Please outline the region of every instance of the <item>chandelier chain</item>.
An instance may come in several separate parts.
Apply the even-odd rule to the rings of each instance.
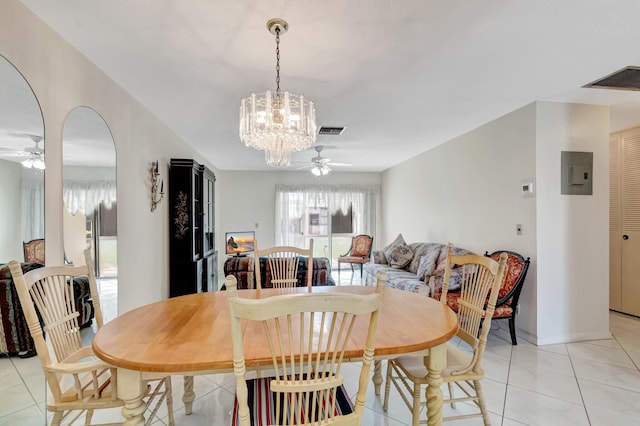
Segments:
[[[276,69],[276,85],[277,83],[276,93],[279,98],[280,94],[280,51],[279,47],[280,41],[280,28],[278,27],[277,26],[275,30],[276,34],[276,56],[277,60]]]

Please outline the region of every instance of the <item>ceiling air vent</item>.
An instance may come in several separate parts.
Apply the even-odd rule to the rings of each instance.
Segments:
[[[621,90],[633,90],[637,91],[640,90],[640,67],[632,66],[628,66],[607,76],[586,85],[583,87],[592,88],[603,88]]]
[[[330,135],[337,136],[342,134],[346,127],[342,126],[343,127],[337,127],[321,126],[318,133],[321,135]]]

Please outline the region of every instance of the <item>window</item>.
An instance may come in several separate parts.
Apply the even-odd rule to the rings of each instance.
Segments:
[[[308,247],[310,238],[314,238],[314,256],[327,257],[334,259],[348,250],[352,235],[361,233],[374,236],[376,232],[376,212],[378,211],[379,185],[276,185],[275,239],[276,245],[287,245],[299,247]]]

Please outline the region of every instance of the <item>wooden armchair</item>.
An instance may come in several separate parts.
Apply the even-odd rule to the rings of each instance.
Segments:
[[[338,274],[340,278],[341,263],[349,263],[351,267],[351,271],[353,272],[353,264],[359,264],[362,279],[363,273],[363,264],[368,263],[369,262],[372,248],[373,237],[364,234],[360,234],[353,237],[351,245],[348,252],[338,257]]]
[[[116,369],[96,358],[91,347],[82,345],[73,286],[67,284],[75,277],[88,276],[97,328],[103,327],[103,320],[91,257],[88,250],[85,253],[86,266],[53,266],[36,269],[23,274],[20,264],[14,260],[9,263],[11,272],[24,314],[40,360],[51,395],[46,404],[47,410],[53,412],[52,425],[60,425],[63,420],[72,422],[86,413],[85,424],[90,424],[94,410],[124,406],[124,402],[116,395]],[[162,401],[166,399],[169,413],[169,423],[173,425],[173,416],[170,377],[165,377],[146,387],[147,399],[158,398],[148,419],[147,425],[156,420],[154,416]]]

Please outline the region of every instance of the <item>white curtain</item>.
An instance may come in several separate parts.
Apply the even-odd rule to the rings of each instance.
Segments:
[[[29,241],[33,239],[39,239],[44,238],[44,184],[41,179],[36,179],[22,178],[22,213],[23,217],[22,224],[22,232],[24,241]]]
[[[379,185],[289,185],[277,184],[276,188],[275,217],[275,241],[276,245],[289,245],[301,247],[306,245],[301,222],[308,208],[327,208],[330,215],[336,214],[340,210],[342,214],[346,214],[351,206],[353,217],[353,232],[357,234],[361,233],[370,235],[375,238],[376,226],[376,214],[380,191]]]
[[[64,181],[63,192],[63,199],[71,214],[76,214],[79,210],[83,210],[87,214],[93,212],[102,202],[108,210],[116,200],[116,181]]]

